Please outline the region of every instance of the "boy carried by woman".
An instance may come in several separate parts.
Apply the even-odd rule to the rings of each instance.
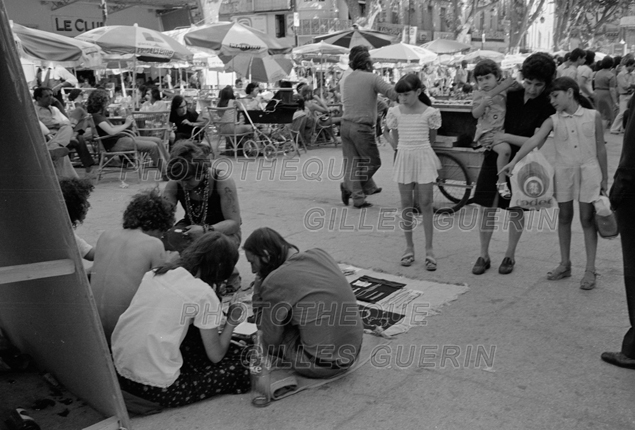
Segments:
[[[475,67],[473,73],[478,89],[474,92],[472,113],[474,118],[478,119],[473,148],[476,149],[484,147],[497,153],[497,166],[500,171],[509,161],[511,150],[510,144],[505,142],[494,144],[494,137],[496,133],[503,131],[506,111],[506,91],[517,82],[512,78],[502,80],[502,72],[499,66],[492,60],[486,59],[479,62]],[[499,174],[497,185],[498,192],[504,199],[511,199],[511,194],[504,174]]]

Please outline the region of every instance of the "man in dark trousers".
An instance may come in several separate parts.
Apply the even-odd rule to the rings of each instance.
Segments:
[[[623,339],[622,347],[620,352],[604,352],[601,356],[602,360],[617,366],[630,369],[635,369],[635,225],[632,221],[635,217],[635,110],[630,102],[630,111],[626,125],[621,158],[614,178],[614,182],[610,192],[611,205],[616,212],[620,233],[622,247],[625,285],[630,327]]]

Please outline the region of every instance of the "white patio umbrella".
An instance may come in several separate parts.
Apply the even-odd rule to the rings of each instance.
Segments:
[[[386,46],[376,49],[371,50],[370,53],[371,59],[377,62],[394,63],[414,63],[423,64],[432,62],[439,56],[433,52],[421,47],[400,42],[396,44]]]
[[[445,39],[437,39],[420,46],[438,54],[450,54],[470,49],[473,47],[467,44],[462,43],[455,40]]]
[[[466,54],[462,59],[469,62],[476,62],[480,61],[484,59],[489,59],[500,63],[506,55],[497,51],[487,50],[477,50]]]
[[[36,29],[28,28],[16,23],[10,22],[12,32],[18,48],[19,55],[24,58],[39,61],[52,61],[64,67],[93,67],[99,65],[102,60],[103,50],[98,46],[89,42],[85,42],[61,35]]]

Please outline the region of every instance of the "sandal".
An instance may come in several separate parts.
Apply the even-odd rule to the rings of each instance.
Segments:
[[[571,264],[570,262],[565,265],[561,264],[547,274],[547,280],[558,280],[572,276],[571,275]]]
[[[428,256],[426,256],[425,261],[425,269],[428,271],[436,271],[437,269],[437,263],[434,257]]]
[[[584,275],[580,283],[580,288],[583,290],[591,290],[595,288],[596,282],[596,272],[594,271],[586,270]]]
[[[415,260],[414,257],[414,253],[410,252],[406,252],[402,257],[400,261],[401,266],[403,266],[408,267],[412,265]]]
[[[505,199],[510,199],[511,197],[511,192],[506,182],[502,183],[497,183],[496,186],[499,194]]]

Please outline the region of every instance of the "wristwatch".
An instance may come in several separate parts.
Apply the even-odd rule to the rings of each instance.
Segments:
[[[206,232],[215,231],[214,225],[208,224],[204,224],[204,230],[205,234]]]

